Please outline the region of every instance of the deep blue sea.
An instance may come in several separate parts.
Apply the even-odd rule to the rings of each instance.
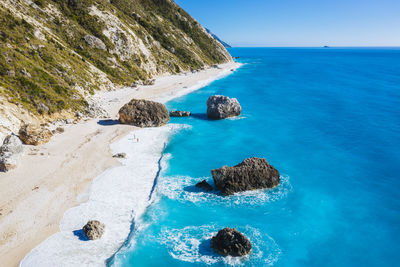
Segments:
[[[163,170],[157,184],[155,200],[141,220],[135,223],[135,229],[125,247],[116,255],[112,264],[119,266],[218,266],[237,264],[251,266],[399,266],[400,256],[400,49],[350,48],[234,48],[229,51],[245,64],[233,74],[193,93],[167,103],[169,109],[189,110],[195,113],[193,117],[172,119],[172,123],[189,125],[172,137],[164,152]],[[253,156],[264,157],[281,172],[281,184],[276,188],[223,197],[216,192],[204,193],[195,189],[194,184],[205,179],[213,185],[210,170],[225,165],[235,165],[244,159]],[[210,249],[210,239],[220,228],[234,227],[243,232],[253,242],[253,251],[248,258],[223,258]],[[206,100],[215,93],[237,98],[244,110],[239,118],[211,122],[206,117]]]

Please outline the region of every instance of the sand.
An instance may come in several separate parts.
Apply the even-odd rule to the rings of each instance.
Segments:
[[[65,132],[54,136],[49,143],[37,147],[25,146],[23,155],[16,170],[6,173],[0,173],[0,253],[1,265],[8,266],[17,266],[26,254],[45,240],[60,230],[60,224],[65,212],[73,207],[78,207],[87,202],[91,183],[95,177],[99,176],[106,170],[122,164],[112,157],[110,145],[128,135],[135,127],[117,124],[112,121],[117,119],[117,113],[120,107],[134,97],[164,102],[203,87],[208,83],[231,73],[231,69],[236,69],[240,65],[236,63],[221,64],[219,68],[211,68],[200,72],[160,77],[153,86],[144,86],[137,88],[127,88],[106,92],[99,92],[95,97],[96,101],[112,116],[110,121],[96,119],[65,126]]]

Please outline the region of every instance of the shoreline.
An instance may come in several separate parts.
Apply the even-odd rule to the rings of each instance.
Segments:
[[[18,266],[19,261],[33,248],[47,238],[51,239],[52,234],[62,233],[63,225],[60,221],[66,211],[74,207],[85,204],[90,198],[87,190],[94,179],[106,171],[125,166],[112,157],[110,145],[123,139],[133,131],[138,132],[136,127],[116,124],[107,124],[107,120],[92,119],[86,122],[81,122],[75,125],[67,125],[64,133],[56,136],[47,144],[36,147],[26,146],[18,168],[6,174],[0,172],[0,190],[2,215],[0,217],[0,229],[3,236],[0,245],[0,256],[6,266]],[[238,68],[241,64],[232,62],[220,65],[221,69],[211,68],[197,73],[166,76],[158,78],[155,85],[136,88],[127,87],[118,90],[98,93],[94,97],[99,104],[110,114],[116,115],[120,107],[132,98],[141,98],[165,102],[198,89],[215,80],[230,74],[232,69]],[[23,179],[23,183],[14,182]]]

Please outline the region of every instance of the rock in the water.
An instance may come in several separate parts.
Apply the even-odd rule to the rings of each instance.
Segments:
[[[252,246],[249,240],[241,233],[235,229],[228,228],[224,228],[218,232],[216,236],[211,239],[211,247],[215,250],[220,254],[224,256],[229,256],[238,257],[246,255],[250,253]]]
[[[113,158],[126,158],[127,154],[126,156],[126,153],[119,153],[114,155],[113,154]]]
[[[280,181],[280,175],[278,170],[268,163],[266,159],[260,158],[248,158],[241,163],[233,167],[224,166],[221,168],[212,170],[211,172],[217,189],[221,191],[225,195],[230,195],[239,192],[258,189],[268,188],[272,188],[278,185]]]
[[[129,103],[124,105],[119,111],[119,119],[121,123],[133,125],[139,127],[156,127],[164,125],[168,123],[170,119],[168,112],[164,104],[146,100],[140,100],[132,99]]]
[[[87,35],[83,37],[85,41],[90,47],[98,49],[105,50],[107,49],[106,45],[103,42],[103,41],[96,37],[91,35]]]
[[[239,103],[236,98],[230,98],[225,96],[219,95],[213,95],[215,96],[210,96],[207,102],[207,116],[211,119],[224,119],[226,118],[240,115],[242,109]]]
[[[23,126],[22,126],[19,132],[19,137],[24,144],[31,145],[38,145],[43,144],[49,142],[52,136],[52,135],[51,131],[43,127],[41,127],[35,126],[31,124],[27,124]]]
[[[213,190],[212,186],[205,180],[202,181],[196,184],[196,187],[199,188],[200,188],[208,192]]]
[[[23,150],[22,143],[18,136],[12,134],[8,136],[7,136],[4,141],[2,146],[0,148],[0,171],[6,172],[17,167],[17,164],[21,154]]]
[[[170,111],[170,116],[173,117],[186,117],[191,116],[191,112],[185,111]]]
[[[104,232],[105,225],[95,220],[91,220],[83,227],[83,231],[85,235],[89,240],[93,240],[100,239],[102,236]]]

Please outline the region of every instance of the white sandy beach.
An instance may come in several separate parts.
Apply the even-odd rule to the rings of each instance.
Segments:
[[[104,265],[104,261],[115,253],[128,236],[132,220],[140,216],[148,204],[148,199],[158,168],[158,160],[171,130],[178,126],[170,125],[154,129],[146,129],[132,132],[135,127],[111,123],[99,123],[99,118],[66,126],[64,133],[54,136],[49,143],[37,147],[25,146],[18,168],[8,173],[0,173],[0,257],[4,266],[17,266],[25,255],[30,252],[20,266],[91,266]],[[114,91],[98,93],[94,98],[108,113],[114,115],[110,119],[115,120],[120,107],[134,97],[164,102],[200,88],[214,80],[230,74],[232,69],[239,67],[239,63],[226,63],[218,69],[211,68],[201,72],[161,77],[157,79],[155,85],[136,88],[125,88]],[[88,242],[80,240],[78,235],[73,232],[79,230],[90,219],[98,219],[106,224],[106,232],[102,239]],[[126,152],[129,157],[120,162],[111,156],[117,152]]]

